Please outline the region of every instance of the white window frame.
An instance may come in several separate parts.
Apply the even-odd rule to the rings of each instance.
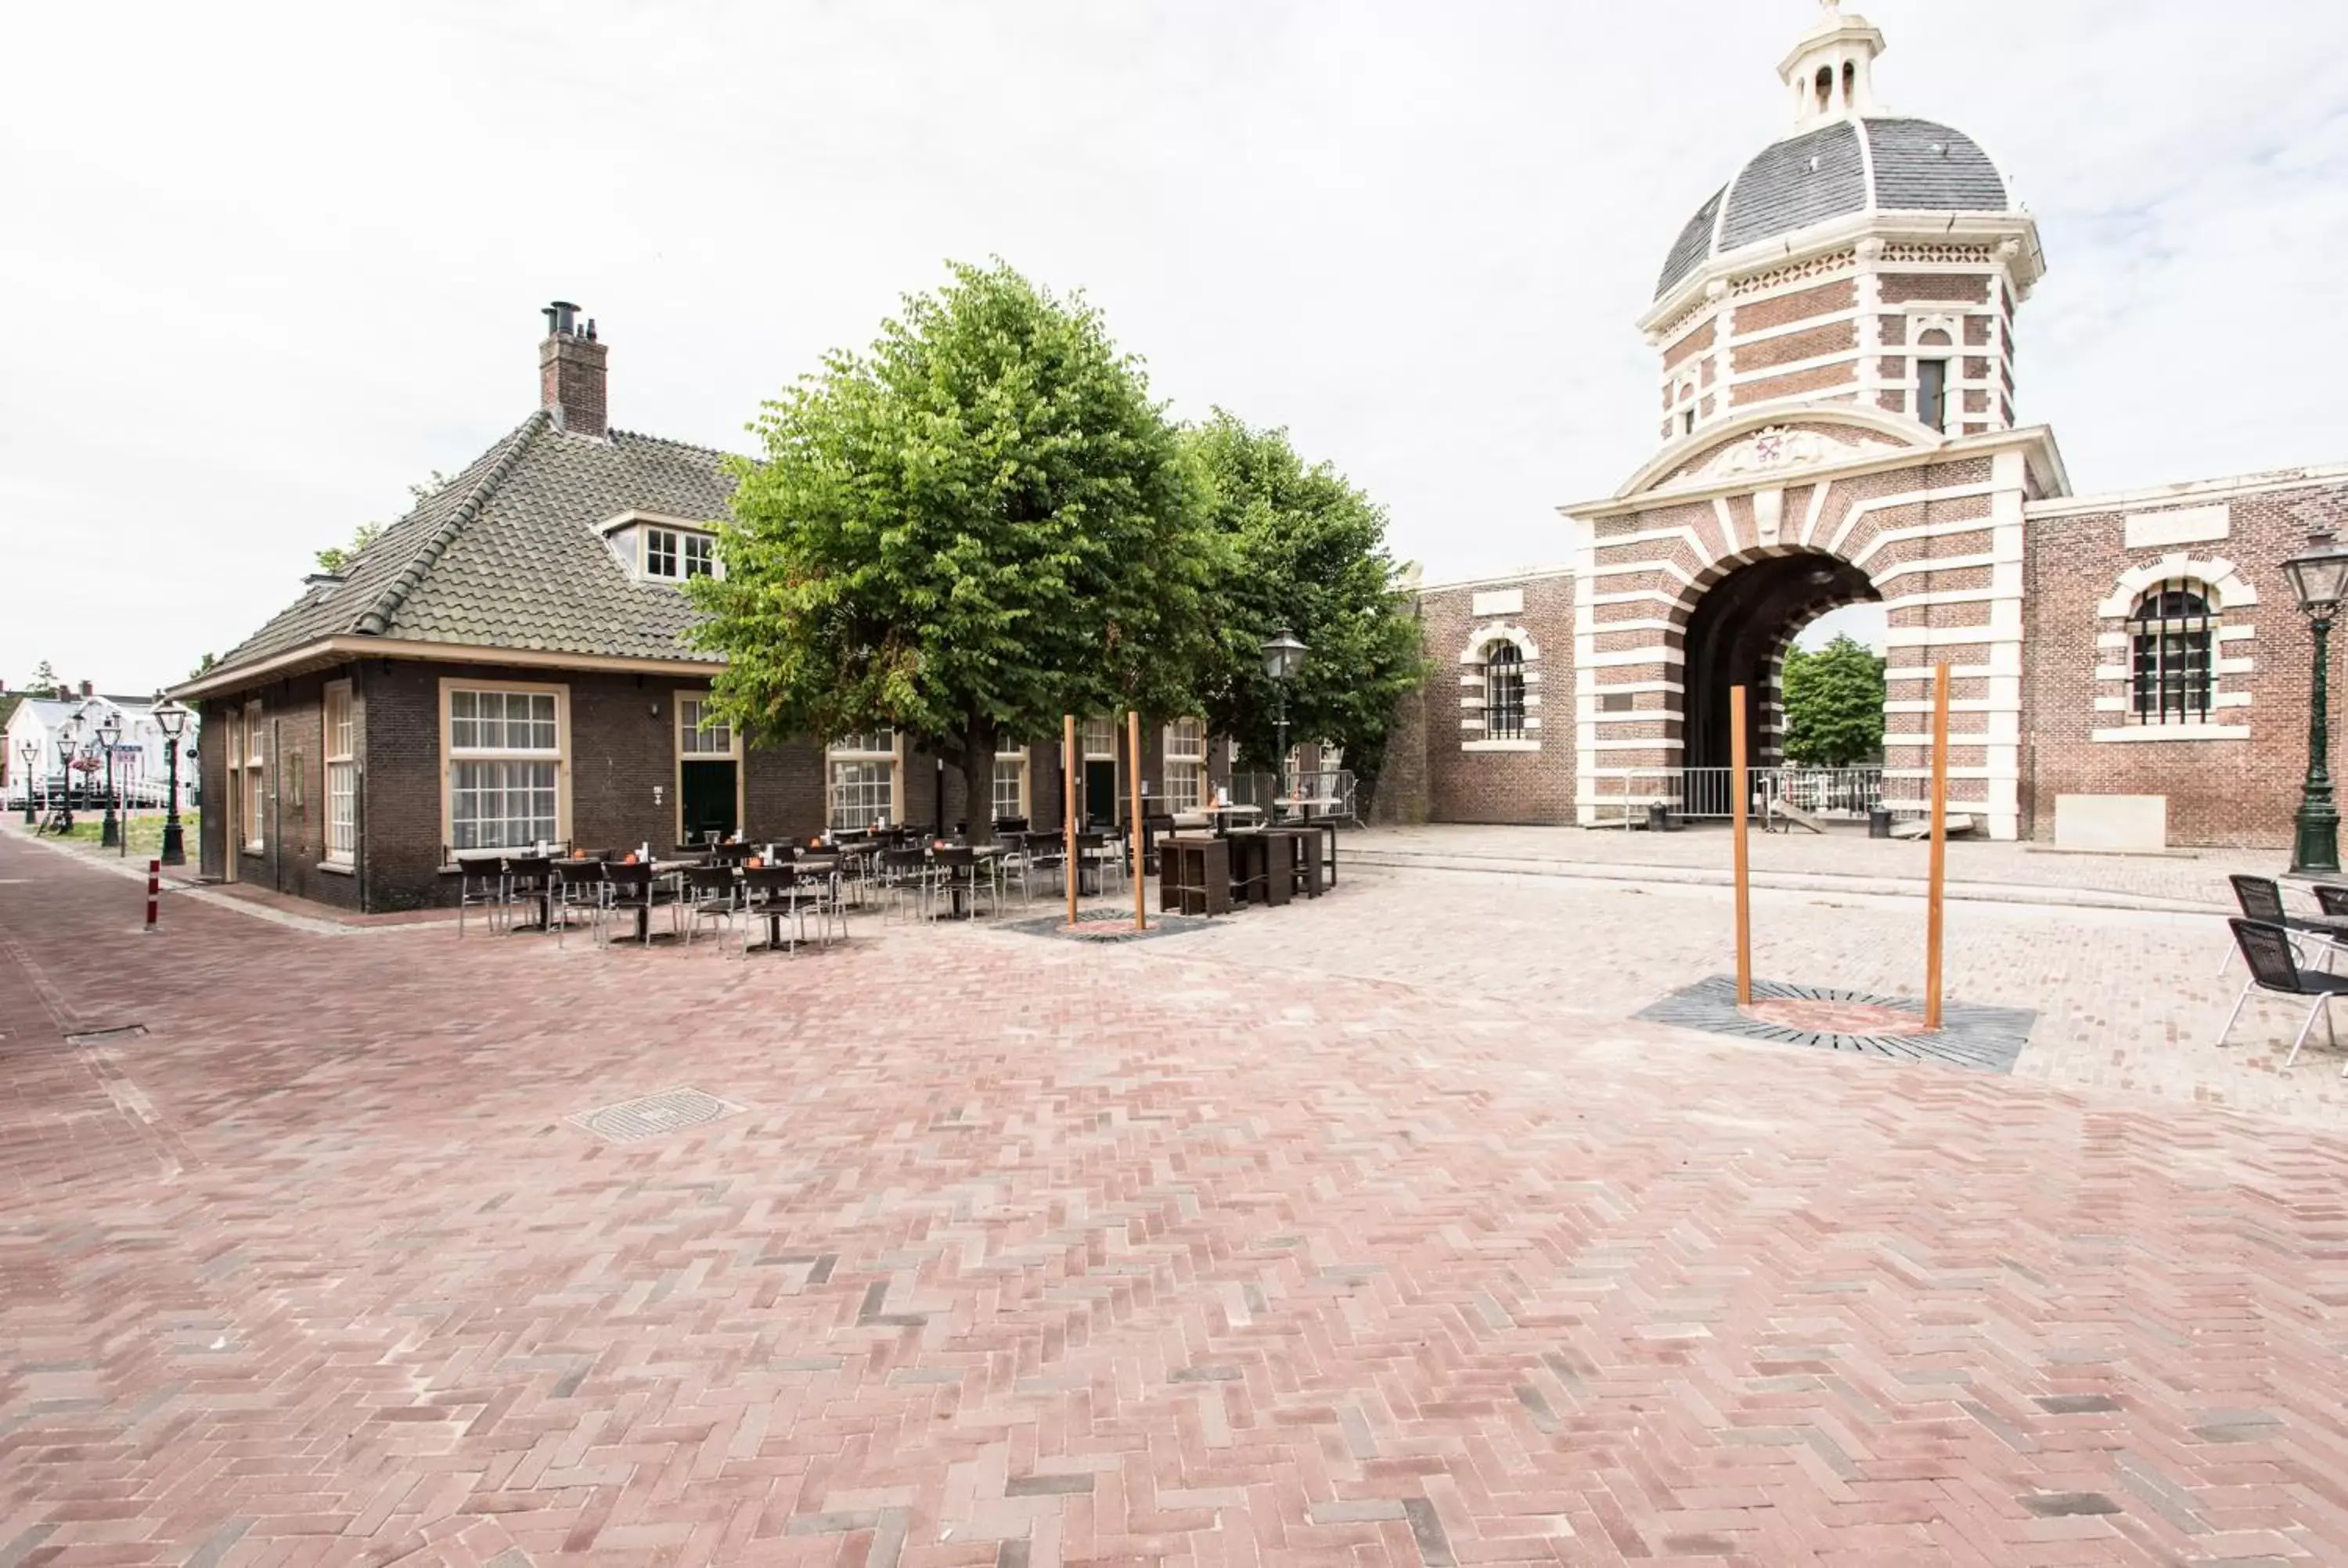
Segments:
[[[904,794],[903,737],[894,729],[848,735],[826,746],[825,804],[827,825],[833,828],[867,825],[871,821],[885,821],[901,826]],[[881,815],[851,822],[842,820],[839,768],[844,764],[863,768],[884,764],[888,767],[889,802]],[[882,734],[889,738],[885,750],[872,744]]]
[[[716,536],[705,529],[690,528],[669,522],[638,524],[638,573],[650,580],[681,582],[698,576],[723,576],[716,551]]]
[[[1031,793],[1032,768],[1029,748],[1019,744],[1007,747],[998,739],[990,782],[991,819],[1010,816],[1031,818]],[[1016,781],[1010,810],[1004,809],[1004,785],[1008,769]]]
[[[572,835],[572,768],[568,684],[443,677],[439,683],[439,714],[441,757],[441,837],[452,854],[457,850],[455,807],[457,768],[467,764],[547,764],[555,768],[555,813],[551,840],[566,843]],[[554,748],[456,746],[454,736],[454,697],[458,692],[548,695],[553,698]]]
[[[1209,745],[1204,720],[1181,717],[1166,724],[1161,736],[1162,777],[1161,784],[1164,798],[1159,809],[1170,813],[1194,813],[1203,809],[1207,796]]]
[[[244,751],[242,790],[240,805],[243,819],[239,825],[242,845],[247,853],[263,853],[265,849],[266,820],[266,746],[263,737],[263,711],[260,700],[250,700],[243,709]]]
[[[325,865],[348,867],[355,865],[357,770],[353,683],[346,680],[326,683],[324,692],[322,751],[326,779],[326,806],[323,860]]]
[[[675,692],[672,702],[676,719],[676,733],[672,795],[675,802],[675,843],[685,844],[683,771],[686,762],[730,760],[735,764],[736,825],[737,832],[747,829],[747,771],[741,731],[723,720],[705,731],[697,723],[698,712],[712,697],[706,689]],[[715,731],[722,731],[726,743],[722,749],[710,749]]]

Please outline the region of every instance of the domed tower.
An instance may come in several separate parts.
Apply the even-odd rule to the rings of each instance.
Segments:
[[[1687,223],[1665,260],[1654,301],[1639,323],[1662,355],[1662,439],[1670,443],[1725,419],[1766,409],[1844,403],[1910,416],[1949,436],[1987,434],[2014,426],[2013,315],[2044,271],[2036,226],[1993,161],[1972,139],[1941,123],[1886,114],[1876,101],[1871,70],[1886,45],[1879,30],[1834,0],[1822,0],[1822,16],[1779,65],[1794,118],[1790,133],[1756,154]]]

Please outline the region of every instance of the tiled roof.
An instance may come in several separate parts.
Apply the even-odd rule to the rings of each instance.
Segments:
[[[2011,195],[1991,159],[1962,133],[1935,122],[1909,118],[1869,118],[1838,122],[1773,143],[1751,159],[1730,185],[1705,203],[1684,229],[1668,255],[1656,292],[1662,297],[1711,258],[1756,242],[1794,233],[1811,225],[1867,211],[2010,211]]]
[[[681,641],[695,614],[677,586],[633,579],[605,545],[595,526],[624,511],[638,510],[715,522],[725,518],[734,482],[718,453],[623,431],[594,438],[563,433],[541,412],[533,415],[358,553],[338,584],[319,584],[217,662],[207,680],[327,637],[350,635],[588,656],[717,661]]]

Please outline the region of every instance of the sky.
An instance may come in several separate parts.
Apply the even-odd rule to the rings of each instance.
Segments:
[[[1653,450],[1654,360],[1632,324],[1687,214],[1787,124],[1775,64],[1817,15],[1813,0],[1684,0],[1673,7],[1562,0],[978,0],[325,5],[27,6],[10,19],[11,80],[0,113],[0,676],[21,682],[40,661],[111,690],[148,691],[235,643],[295,595],[314,551],[405,508],[408,485],[461,466],[534,408],[541,304],[581,302],[609,345],[615,425],[739,451],[758,405],[838,346],[862,346],[902,293],[935,286],[946,260],[1001,257],[1057,291],[1084,291],[1179,417],[1223,405],[1336,466],[1390,509],[1394,548],[1437,581],[1566,559],[1561,504],[1612,493]],[[2020,319],[2021,416],[2055,427],[2076,488],[2111,490],[2348,456],[2334,373],[2348,326],[2327,304],[2348,240],[2348,5],[2283,0],[2236,13],[2178,0],[1874,0],[1862,7],[1890,38],[1876,86],[1887,108],[1952,122],[1988,148],[2040,220],[2050,270]]]

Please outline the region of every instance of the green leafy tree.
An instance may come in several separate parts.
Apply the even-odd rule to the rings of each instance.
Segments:
[[[201,655],[199,662],[190,672],[190,679],[201,677],[211,671],[217,663],[217,654],[208,651]]]
[[[1278,694],[1262,664],[1262,644],[1283,627],[1293,631],[1309,649],[1302,671],[1287,683],[1289,741],[1340,746],[1365,794],[1374,791],[1397,703],[1427,672],[1419,634],[1386,543],[1384,510],[1326,463],[1308,466],[1281,428],[1257,429],[1219,408],[1210,419],[1184,432],[1185,442],[1208,488],[1210,522],[1225,547],[1216,554],[1214,660],[1200,685],[1209,727],[1239,741],[1245,764],[1276,772]]]
[[[320,571],[339,574],[385,530],[386,525],[378,521],[360,524],[348,545],[324,548],[315,552],[315,559]],[[412,503],[419,503],[445,487],[451,477],[435,469],[427,481],[411,484],[408,488]]]
[[[936,293],[910,297],[866,354],[840,352],[767,409],[756,425],[765,459],[736,464],[738,488],[719,546],[725,574],[688,584],[705,617],[695,638],[728,660],[715,683],[716,704],[752,739],[824,738],[892,725],[957,767],[973,800],[985,800],[998,740],[1057,734],[1062,714],[1182,711],[1205,655],[1211,548],[1201,540],[1199,487],[1137,362],[1116,350],[1097,313],[1078,296],[1063,302],[1001,263],[983,269],[959,264]],[[969,814],[975,834],[988,829],[983,809]]]
[[[1838,636],[1823,649],[1813,651],[1795,648],[1787,652],[1782,671],[1782,690],[1787,720],[1786,755],[1798,766],[1848,767],[1880,759],[1884,746],[1885,659],[1848,636]]]
[[[30,690],[36,693],[46,692],[54,699],[63,699],[66,694],[64,683],[57,674],[50,661],[44,660],[38,665],[30,682]]]

